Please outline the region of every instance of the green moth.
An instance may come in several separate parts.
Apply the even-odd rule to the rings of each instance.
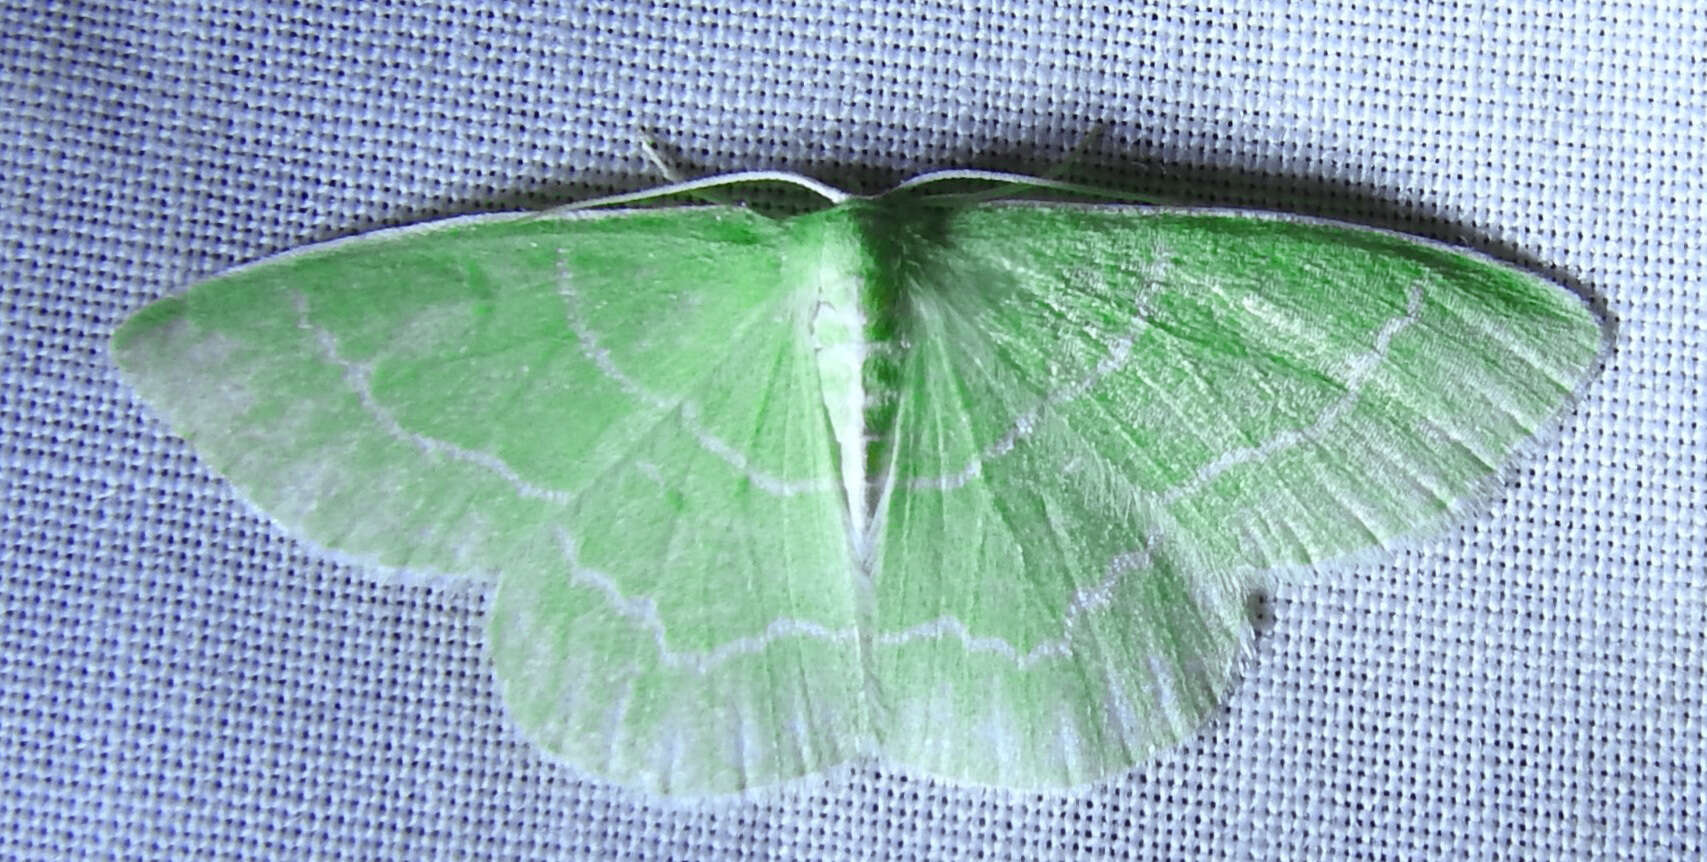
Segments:
[[[793,175],[743,174],[663,188],[658,195],[744,181],[785,180],[820,192],[830,206],[784,219],[729,205],[620,208],[630,195],[567,211],[457,218],[315,245],[239,268],[144,308],[116,332],[111,348],[126,380],[255,505],[298,536],[373,565],[491,582],[490,654],[506,708],[527,738],[584,771],[655,792],[696,795],[746,791],[868,755],[955,781],[1018,788],[1066,788],[1120,772],[1187,737],[1219,701],[1248,638],[1247,596],[1289,574],[1430,533],[1489,495],[1514,458],[1573,398],[1602,353],[1602,324],[1571,291],[1478,254],[1374,229],[1259,212],[967,198],[931,189],[939,181],[1014,177],[965,171],[923,176],[879,197],[854,197]]]

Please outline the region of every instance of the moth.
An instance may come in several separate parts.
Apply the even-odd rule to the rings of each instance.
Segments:
[[[638,206],[630,195],[562,211],[461,217],[314,245],[238,268],[142,309],[115,333],[111,349],[126,381],[252,503],[300,538],[375,566],[489,582],[491,666],[509,713],[526,738],[585,772],[666,795],[733,794],[871,756],[954,781],[1017,788],[1067,788],[1118,773],[1189,736],[1222,697],[1249,635],[1245,597],[1299,573],[1439,530],[1492,493],[1514,460],[1571,402],[1603,352],[1602,322],[1568,289],[1480,254],[1386,231],[1268,212],[974,198],[941,190],[972,180],[1050,187],[1049,181],[957,170],[920,177],[880,196],[856,197],[795,175],[750,172],[662,188],[648,196],[779,179],[821,193],[826,206],[784,219],[733,205]]]

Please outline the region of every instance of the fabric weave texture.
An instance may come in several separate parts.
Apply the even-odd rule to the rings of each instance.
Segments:
[[[0,342],[0,823],[0,856],[15,858],[1145,859],[1150,858],[1690,858],[1707,849],[1707,248],[1707,18],[1686,2],[1335,0],[1312,4],[1105,3],[773,2],[269,4],[93,1],[0,6]],[[658,183],[638,144],[647,135],[688,174],[775,167],[868,193],[930,169],[967,166],[1063,175],[1172,201],[1278,209],[1398,230],[1477,248],[1583,288],[1617,324],[1613,353],[1582,401],[1483,513],[1435,539],[1275,592],[1253,657],[1217,718],[1183,746],[1116,779],[1067,795],[960,788],[866,763],[750,801],[682,806],[584,778],[530,748],[504,717],[482,647],[486,595],[450,585],[387,582],[294,539],[248,507],[120,383],[105,347],[110,331],[140,306],[223,269],[305,243],[451,214],[545,206]]]

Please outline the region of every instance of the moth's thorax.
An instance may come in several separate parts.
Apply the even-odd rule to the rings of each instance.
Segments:
[[[899,336],[899,279],[882,244],[880,213],[872,203],[860,201],[790,220],[790,239],[783,256],[784,277],[799,284],[809,304],[805,317],[826,413],[835,439],[838,466],[856,549],[866,548],[871,523],[889,467],[895,403],[894,393],[902,356],[902,342]]]

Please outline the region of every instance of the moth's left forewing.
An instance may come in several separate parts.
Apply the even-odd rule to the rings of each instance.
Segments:
[[[491,657],[508,712],[527,738],[586,772],[663,793],[730,793],[811,773],[858,754],[865,732],[849,551],[817,386],[792,287],[779,281],[775,222],[731,207],[472,217],[325,244],[235,270],[140,314],[116,336],[113,351],[128,380],[242,493],[298,536],[366,562],[431,574],[497,578],[490,623]]]

